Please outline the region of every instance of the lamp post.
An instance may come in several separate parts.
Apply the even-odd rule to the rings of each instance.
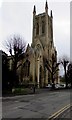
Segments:
[[[38,62],[38,68],[37,73],[38,71],[37,76],[38,87],[39,89],[39,78],[40,70],[39,72],[40,67],[40,63],[39,56],[37,60]]]

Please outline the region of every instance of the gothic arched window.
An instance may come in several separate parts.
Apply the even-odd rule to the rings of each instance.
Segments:
[[[30,61],[28,60],[26,60],[24,64],[24,77],[28,77],[30,72],[29,73],[30,69]]]
[[[36,31],[36,35],[40,34],[39,33],[39,24],[37,22]]]
[[[45,24],[43,20],[42,23],[42,33],[45,33]]]

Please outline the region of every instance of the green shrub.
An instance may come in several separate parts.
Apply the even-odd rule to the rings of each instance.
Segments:
[[[27,94],[32,92],[31,89],[27,88],[15,88],[14,94]]]

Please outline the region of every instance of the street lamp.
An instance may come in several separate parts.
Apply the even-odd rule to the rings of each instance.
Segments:
[[[38,70],[37,77],[38,87],[39,89],[39,78],[40,70],[39,72],[40,66],[40,61],[39,56],[37,60],[38,64],[38,68],[37,72]]]

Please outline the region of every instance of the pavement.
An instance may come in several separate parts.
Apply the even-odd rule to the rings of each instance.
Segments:
[[[45,92],[55,92],[55,91],[63,91],[65,90],[68,91],[68,89],[55,89],[55,90],[53,90],[51,88],[43,88],[42,89],[40,88],[39,89],[37,88],[35,89],[35,93],[34,92],[32,89],[31,92],[29,93],[28,94],[40,94]],[[6,98],[6,97],[20,96],[20,94],[19,95],[16,95],[16,94],[6,94],[2,96],[2,98]],[[1,100],[1,97],[0,97]],[[26,95],[27,95],[27,94]]]

